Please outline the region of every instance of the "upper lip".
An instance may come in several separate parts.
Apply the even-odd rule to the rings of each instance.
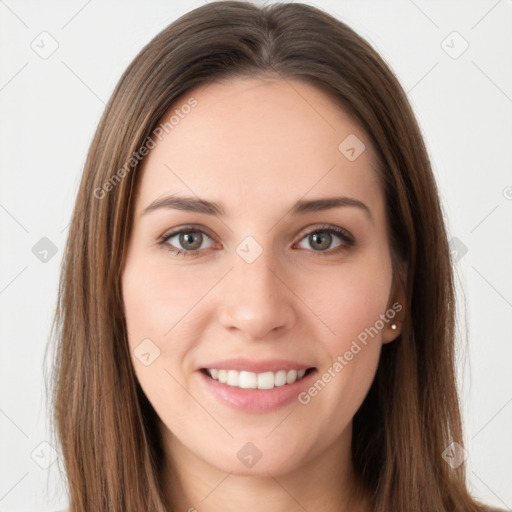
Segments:
[[[276,372],[280,370],[294,370],[307,369],[313,367],[310,365],[295,361],[282,359],[264,359],[260,360],[241,358],[236,358],[214,361],[200,367],[199,369],[203,369],[207,368],[212,369],[230,369],[240,371],[247,371],[257,373],[270,372]]]

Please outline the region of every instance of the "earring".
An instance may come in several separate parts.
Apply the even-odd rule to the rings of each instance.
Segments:
[[[393,330],[397,330],[397,324],[394,323],[390,325],[391,329]]]

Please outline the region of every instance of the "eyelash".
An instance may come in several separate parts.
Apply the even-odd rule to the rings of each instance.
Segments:
[[[321,226],[304,234],[299,241],[300,242],[305,238],[315,233],[328,233],[336,235],[344,242],[334,249],[323,251],[316,251],[310,250],[321,256],[328,256],[338,254],[352,247],[355,243],[354,239],[350,236],[348,232],[341,228],[327,225],[325,226]],[[168,234],[164,234],[160,239],[158,243],[162,247],[177,256],[190,257],[196,257],[203,249],[191,250],[177,249],[167,243],[169,239],[182,233],[201,233],[212,239],[205,231],[195,226],[185,226]]]

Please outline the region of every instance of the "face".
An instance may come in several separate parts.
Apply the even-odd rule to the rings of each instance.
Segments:
[[[392,341],[401,331],[389,326],[400,319],[403,295],[393,281],[384,197],[376,175],[376,155],[366,134],[339,106],[317,88],[299,81],[235,79],[192,90],[163,117],[162,124],[171,119],[172,129],[161,130],[142,166],[131,236],[121,277],[131,357],[138,380],[157,413],[170,455],[176,457],[186,454],[223,471],[241,474],[284,474],[329,453],[336,454],[350,443],[352,419],[374,379],[382,344]],[[342,201],[321,202],[342,197]]]

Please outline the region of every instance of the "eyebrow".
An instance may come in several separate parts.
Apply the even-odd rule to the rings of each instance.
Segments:
[[[187,211],[222,217],[226,217],[226,211],[220,203],[190,196],[178,196],[172,195],[155,200],[143,210],[142,216],[158,209],[174,209]],[[290,210],[291,215],[301,215],[312,212],[324,211],[329,209],[341,207],[353,207],[358,208],[364,212],[372,223],[374,222],[372,214],[368,206],[364,203],[357,199],[343,196],[337,196],[310,200],[305,200],[301,199],[294,203]]]

